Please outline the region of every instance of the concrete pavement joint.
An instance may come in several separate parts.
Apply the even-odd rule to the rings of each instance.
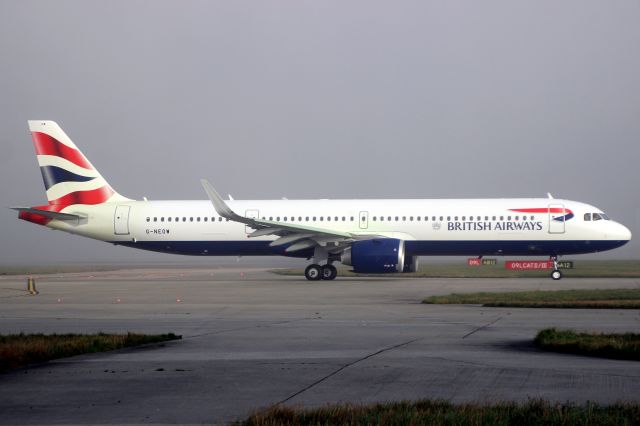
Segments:
[[[504,318],[506,315],[504,315],[497,318],[492,321],[477,328],[463,336],[462,339],[464,339],[473,334],[479,331],[487,328],[496,323],[500,320]]]
[[[297,392],[282,400],[272,405],[277,406],[287,402],[297,396],[301,394],[323,382],[339,373],[349,367],[373,357],[382,353],[402,347],[411,344],[421,339],[413,339],[408,341],[395,345],[388,347],[382,349],[351,362],[342,366],[331,373],[321,378]]]

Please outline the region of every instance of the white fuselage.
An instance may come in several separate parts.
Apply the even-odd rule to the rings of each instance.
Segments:
[[[557,255],[596,252],[621,246],[632,238],[629,230],[619,223],[609,220],[585,220],[585,214],[597,213],[606,218],[599,209],[584,203],[558,199],[429,199],[423,200],[263,200],[227,201],[228,206],[240,215],[289,224],[298,224],[323,229],[361,234],[373,234],[405,241],[407,255]],[[253,230],[242,224],[219,217],[210,201],[124,201],[94,205],[73,205],[61,211],[86,217],[77,222],[53,220],[46,226],[101,240],[143,249],[179,254],[202,255],[259,255],[284,254],[284,247],[269,246],[276,236],[247,237]],[[310,257],[308,250],[286,255]]]

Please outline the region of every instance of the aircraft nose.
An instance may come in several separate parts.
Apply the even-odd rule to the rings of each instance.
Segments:
[[[616,226],[614,230],[611,235],[614,239],[622,241],[630,241],[632,237],[632,234],[630,230],[625,226],[619,223],[616,223]]]

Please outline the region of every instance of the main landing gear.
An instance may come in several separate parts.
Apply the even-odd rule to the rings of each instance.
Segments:
[[[550,259],[553,263],[553,269],[551,273],[551,278],[554,280],[560,280],[562,277],[562,273],[559,269],[558,267],[557,256],[556,257],[555,255],[550,257]]]
[[[310,264],[305,270],[305,276],[308,280],[312,281],[323,280],[331,280],[335,279],[337,275],[337,271],[336,267],[331,264],[320,265],[316,264]]]

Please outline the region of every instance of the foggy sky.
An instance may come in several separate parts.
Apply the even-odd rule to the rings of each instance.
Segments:
[[[640,195],[638,171],[640,148],[640,1],[445,1],[441,2],[259,1],[0,1],[0,140],[3,148],[0,171],[0,264],[82,261],[180,260],[175,256],[146,253],[49,230],[17,219],[17,214],[5,207],[43,204],[47,201],[26,121],[30,119],[55,119],[116,190],[134,199],[206,199],[198,179],[207,177],[222,194],[230,193],[237,199],[306,198],[391,198],[544,197],[549,190],[556,197],[592,203],[632,229],[636,240],[610,254],[620,258],[640,258]]]

